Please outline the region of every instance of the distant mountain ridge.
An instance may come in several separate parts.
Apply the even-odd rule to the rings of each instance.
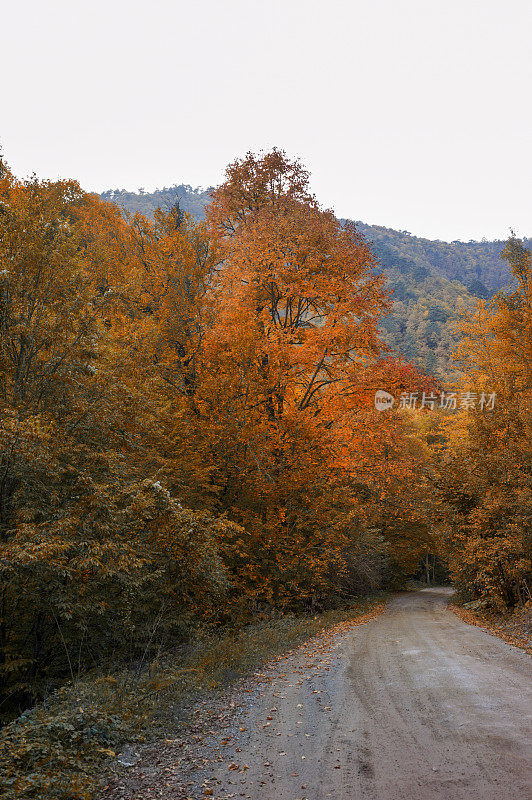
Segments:
[[[376,251],[380,250],[386,258],[394,258],[397,265],[404,259],[451,279],[461,281],[467,286],[481,282],[493,293],[507,284],[510,275],[507,263],[499,258],[506,243],[501,240],[489,241],[485,240],[464,242],[459,241],[447,242],[439,240],[431,240],[413,235],[407,232],[394,230],[383,226],[370,225],[357,220],[356,225],[367,240],[374,242]],[[532,239],[525,239],[524,244],[529,248],[532,244]]]
[[[499,258],[505,243],[501,241],[447,242],[422,238],[403,231],[355,221],[357,227],[381,262],[383,270],[393,291],[393,308],[382,324],[383,337],[388,345],[425,370],[443,378],[452,374],[453,366],[450,355],[456,336],[453,331],[453,323],[459,319],[464,309],[471,308],[477,298],[488,298],[508,283],[510,275],[506,262]],[[177,201],[183,210],[201,219],[210,197],[210,189],[195,188],[182,184],[155,190],[150,193],[142,191],[108,190],[100,195],[104,200],[115,203],[124,210],[133,213],[138,211],[151,218],[157,208],[170,209]],[[532,239],[524,239],[525,246],[532,247]]]
[[[190,213],[199,218],[204,217],[204,209],[209,200],[210,189],[194,188],[189,185],[182,184],[162,188],[150,193],[140,190],[136,192],[121,189],[108,190],[100,194],[101,199],[115,203],[121,208],[132,213],[138,211],[151,218],[157,208],[167,209],[172,207],[178,200],[183,211]]]
[[[490,294],[504,286],[508,282],[509,272],[506,264],[499,257],[505,243],[501,240],[490,241],[450,242],[428,239],[382,226],[355,221],[356,225],[367,240],[374,243],[374,249],[386,266],[392,261],[399,270],[406,260],[409,266],[413,264],[451,280],[458,280],[468,287],[472,287],[482,295],[482,289],[477,283],[483,284]],[[201,219],[204,215],[204,209],[209,200],[210,189],[194,188],[189,185],[181,184],[148,192],[134,192],[116,189],[103,192],[100,196],[105,200],[113,202],[130,212],[138,211],[150,217],[158,207],[170,207],[178,200],[183,210]],[[525,246],[532,247],[532,239],[524,239]]]

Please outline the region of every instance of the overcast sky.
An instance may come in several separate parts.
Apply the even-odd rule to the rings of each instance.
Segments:
[[[312,174],[312,187],[321,202],[341,215],[446,240],[506,237],[511,225],[520,234],[532,235],[532,106],[529,95],[532,82],[532,0],[246,0],[90,0],[20,0],[1,4],[0,142],[8,163],[20,178],[34,171],[41,177],[76,177],[87,190],[155,188],[180,183],[207,186],[221,182],[226,163],[248,152],[279,146],[302,160]]]

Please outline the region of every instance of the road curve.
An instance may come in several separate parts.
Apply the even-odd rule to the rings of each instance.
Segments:
[[[237,764],[224,764],[218,772],[216,797],[243,797],[255,800],[487,800],[526,799],[531,797],[532,705],[530,656],[477,628],[466,625],[446,609],[449,589],[429,589],[396,597],[380,617],[339,637],[325,654],[304,649],[279,664],[248,713],[246,741],[242,741]]]

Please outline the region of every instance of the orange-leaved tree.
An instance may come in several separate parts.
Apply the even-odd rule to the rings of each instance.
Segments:
[[[532,486],[530,475],[532,432],[532,255],[513,234],[501,255],[511,266],[513,285],[497,294],[488,302],[480,301],[473,316],[463,321],[460,327],[462,338],[456,354],[464,369],[463,388],[475,398],[476,409],[461,414],[449,436],[449,442],[439,477],[441,493],[449,508],[449,515],[442,539],[452,577],[465,596],[502,608],[530,598],[530,582],[532,570],[532,540],[530,534],[532,515]]]
[[[237,578],[236,590],[240,599],[279,604],[311,602],[331,592],[331,577],[347,569],[362,533],[367,533],[364,505],[358,502],[354,483],[375,481],[375,463],[385,450],[393,427],[382,418],[377,422],[371,403],[383,371],[383,348],[378,331],[379,318],[388,309],[388,298],[375,258],[353,226],[340,224],[331,212],[322,210],[308,189],[308,175],[298,162],[289,160],[281,150],[261,156],[250,154],[228,166],[226,180],[214,193],[206,214],[218,263],[209,288],[215,313],[203,337],[193,404],[198,426],[203,429],[204,457],[213,464],[212,480],[218,495],[218,507],[244,526],[237,539],[226,543],[226,555]],[[387,381],[401,383],[389,367]],[[374,552],[383,553],[379,536]]]

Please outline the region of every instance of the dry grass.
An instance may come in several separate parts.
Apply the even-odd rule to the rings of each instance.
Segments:
[[[340,625],[360,624],[374,617],[384,609],[386,595],[381,593],[372,597],[357,601],[342,609],[329,611],[316,615],[283,615],[271,620],[255,622],[244,627],[219,631],[205,630],[199,633],[194,641],[183,653],[167,653],[144,674],[143,682],[151,687],[148,692],[153,727],[167,726],[171,720],[174,725],[178,717],[186,718],[187,706],[200,694],[225,688],[239,678],[260,667],[266,662],[289,651],[318,634],[329,635]]]
[[[228,681],[257,667],[270,658],[289,650],[300,643],[337,624],[358,619],[382,604],[383,595],[360,601],[341,610],[329,611],[316,616],[302,615],[285,615],[271,621],[255,623],[238,630],[225,632],[220,636],[210,634],[204,639],[199,639],[190,658],[190,666],[203,686],[211,688],[225,685]]]
[[[113,675],[94,674],[67,685],[46,700],[7,725],[0,732],[0,784],[4,787],[1,796],[7,800],[88,800],[93,794],[97,777],[115,757],[124,742],[145,742],[159,739],[161,734],[180,725],[186,726],[189,712],[195,698],[218,690],[316,635],[324,638],[373,618],[384,608],[384,594],[354,603],[346,608],[313,616],[286,615],[231,630],[203,630],[188,647],[176,652],[165,653],[150,664]]]

